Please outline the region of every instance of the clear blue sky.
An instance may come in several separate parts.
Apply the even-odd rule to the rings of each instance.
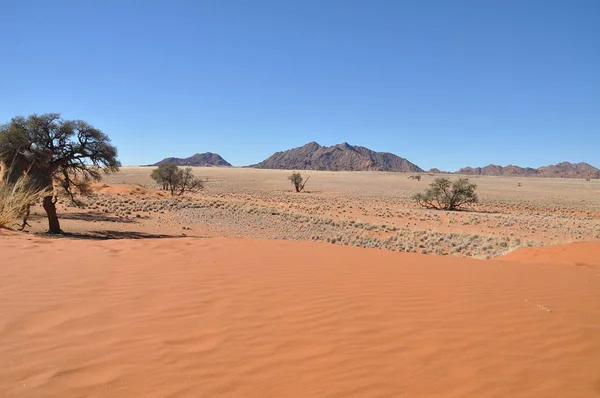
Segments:
[[[314,140],[325,146],[344,142],[398,154],[424,168],[436,167],[452,171],[466,165],[511,164],[534,167],[565,161],[585,161],[600,167],[600,0],[439,0],[292,0],[130,1],[84,0],[0,0],[0,123],[14,116],[58,111],[67,119],[83,119],[106,132],[118,147],[123,165],[148,164],[169,156],[185,157],[203,151],[217,152],[236,166],[259,162],[276,151],[299,146]]]

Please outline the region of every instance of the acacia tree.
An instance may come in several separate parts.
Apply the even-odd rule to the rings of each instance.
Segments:
[[[309,175],[305,180],[299,172],[293,172],[288,178],[294,186],[296,191],[296,192],[300,192],[305,189],[304,188],[306,184],[310,177]]]
[[[444,210],[459,210],[463,205],[477,203],[478,199],[476,192],[477,185],[469,182],[467,178],[461,178],[453,182],[446,178],[437,178],[430,184],[430,188],[423,193],[418,193],[412,197],[422,207]]]
[[[162,164],[157,168],[153,170],[151,174],[151,178],[156,182],[161,185],[162,190],[169,191],[170,182],[174,180],[179,168],[175,163],[171,162],[167,162]]]
[[[180,196],[187,192],[189,193],[193,193],[203,189],[203,181],[197,178],[193,175],[192,168],[188,167],[184,169],[180,169],[175,163],[171,162],[161,164],[157,169],[152,170],[151,178],[161,185],[162,189],[170,192],[171,196]]]
[[[73,201],[75,193],[89,194],[89,182],[100,180],[103,173],[117,172],[121,164],[117,159],[117,149],[112,145],[107,135],[82,120],[63,120],[57,112],[39,115],[35,114],[26,117],[18,116],[6,124],[0,125],[0,163],[2,170],[2,179],[8,183],[13,183],[22,175],[27,174],[31,185],[39,192],[44,192],[42,203],[47,215],[50,235],[62,233],[56,209],[57,189],[62,189]]]

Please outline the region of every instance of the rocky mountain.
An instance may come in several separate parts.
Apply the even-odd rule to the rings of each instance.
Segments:
[[[540,176],[547,177],[576,178],[593,178],[597,179],[600,178],[600,169],[597,168],[587,163],[583,162],[577,163],[562,162],[555,165],[541,167],[537,169]]]
[[[176,164],[179,166],[212,166],[227,167],[231,167],[232,165],[223,159],[220,155],[208,152],[203,154],[198,153],[191,156],[187,158],[176,158],[174,157],[166,158],[152,165],[154,166],[158,166],[165,163],[171,162]]]
[[[524,168],[517,166],[511,165],[504,167],[496,165],[489,165],[484,167],[478,167],[474,168],[470,167],[466,167],[461,169],[456,172],[458,174],[476,175],[497,176],[532,176],[537,174],[537,170],[532,168]]]
[[[352,171],[384,171],[407,172],[424,172],[419,167],[405,159],[390,153],[373,151],[367,148],[344,143],[328,147],[322,146],[315,142],[311,142],[303,146],[276,153],[263,161],[249,167],[268,169],[307,170]]]
[[[456,174],[496,176],[520,176],[525,177],[529,176],[563,178],[592,178],[596,179],[600,178],[600,169],[583,162],[577,163],[562,162],[558,164],[540,167],[536,169],[532,168],[527,168],[511,165],[504,167],[496,165],[489,165],[482,168],[480,167],[475,168],[467,167],[458,170]]]

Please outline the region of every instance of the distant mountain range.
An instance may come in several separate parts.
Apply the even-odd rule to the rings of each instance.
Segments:
[[[425,173],[423,169],[407,160],[394,154],[385,152],[376,152],[361,146],[355,146],[345,143],[332,146],[322,146],[315,142],[311,142],[303,146],[275,153],[261,162],[247,167],[251,167],[263,169],[349,171],[379,171]],[[557,164],[536,168],[522,167],[510,165],[504,167],[490,164],[484,167],[465,167],[454,173],[444,172],[434,167],[426,172],[428,173],[477,175],[490,176],[538,177],[567,178],[583,178],[600,179],[600,169],[583,162],[578,163],[562,162]],[[157,166],[168,162],[172,162],[180,166],[210,166],[229,167],[233,166],[217,154],[208,152],[203,154],[198,153],[187,158],[166,158],[152,165]]]
[[[346,171],[384,171],[407,172],[424,172],[421,168],[405,159],[393,154],[384,152],[376,152],[364,147],[344,143],[329,147],[320,145],[314,141],[303,146],[276,153],[263,161],[250,167],[266,169],[313,170]]]
[[[555,165],[544,166],[537,168],[527,168],[511,165],[504,167],[496,165],[490,165],[483,167],[474,168],[470,167],[462,168],[455,173],[457,174],[496,176],[511,176],[526,177],[530,176],[541,177],[568,178],[587,178],[600,179],[600,169],[597,168],[587,163],[582,162],[578,163],[562,162]]]
[[[187,158],[180,158],[172,157],[166,158],[152,165],[155,166],[159,166],[165,163],[174,163],[179,166],[210,166],[227,167],[231,167],[232,165],[222,158],[220,155],[209,152],[203,154],[198,153],[191,156]]]

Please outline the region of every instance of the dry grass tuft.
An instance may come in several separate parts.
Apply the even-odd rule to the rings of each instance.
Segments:
[[[44,193],[35,189],[29,185],[29,176],[24,176],[19,178],[15,184],[9,184],[4,182],[0,182],[0,228],[13,228],[19,225],[18,220],[24,216],[27,212],[29,205],[35,202],[42,197]]]

